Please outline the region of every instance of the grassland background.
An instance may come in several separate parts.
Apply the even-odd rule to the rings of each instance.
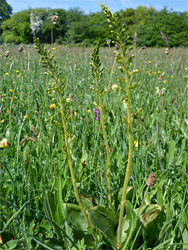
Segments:
[[[63,167],[62,183],[63,187],[63,201],[68,202],[75,202],[66,156],[62,151],[65,147],[58,113],[56,97],[50,88],[52,81],[49,77],[44,75],[45,71],[40,64],[40,58],[33,46],[24,46],[24,50],[20,54],[16,47],[0,47],[0,139],[7,138],[11,146],[0,150],[1,194],[0,205],[1,219],[0,226],[5,229],[1,233],[2,242],[13,240],[18,249],[42,249],[40,245],[33,238],[37,237],[43,241],[55,237],[50,225],[45,218],[43,207],[43,199],[46,192],[53,192],[55,169]],[[133,51],[136,56],[131,67],[141,70],[138,74],[131,78],[131,82],[138,82],[140,86],[131,92],[131,113],[135,114],[138,109],[142,108],[142,112],[133,116],[133,135],[134,141],[138,141],[138,147],[134,147],[134,151],[130,179],[130,185],[134,186],[134,193],[132,197],[134,208],[138,207],[142,200],[148,175],[153,171],[156,175],[156,181],[160,186],[164,201],[169,210],[168,221],[172,221],[170,226],[175,234],[174,239],[181,244],[181,226],[185,227],[188,220],[187,206],[188,198],[188,93],[188,57],[186,48],[171,49],[170,54],[166,55],[164,49],[150,49],[142,50],[138,48]],[[65,94],[67,101],[67,122],[71,143],[71,154],[79,193],[94,197],[100,202],[104,202],[107,195],[107,185],[105,177],[106,169],[106,156],[100,121],[95,119],[94,104],[98,98],[90,88],[92,80],[89,66],[92,49],[86,48],[70,48],[62,46],[55,46],[55,59],[62,71],[61,81],[66,85]],[[110,89],[103,97],[105,121],[111,154],[112,176],[111,174],[112,197],[117,197],[122,188],[127,161],[128,147],[128,134],[126,120],[126,109],[120,101],[122,93],[111,89],[112,85],[117,84],[116,78],[120,76],[114,63],[114,48],[101,48],[100,53],[101,62],[104,68],[104,74],[101,83],[101,89],[106,87]],[[157,204],[157,189],[155,185],[150,191],[147,200]],[[7,49],[11,55],[7,58],[3,55]],[[56,104],[55,109],[50,109],[50,104]],[[163,90],[164,94],[160,96],[157,90]],[[159,76],[163,74],[163,79],[159,82]],[[29,233],[33,237],[28,237]]]

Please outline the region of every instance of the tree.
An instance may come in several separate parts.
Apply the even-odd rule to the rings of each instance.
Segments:
[[[136,28],[138,25],[146,23],[149,18],[154,15],[155,11],[156,10],[152,7],[146,8],[148,7],[143,6],[139,6],[135,9],[131,8],[127,8],[126,10],[120,10],[119,13],[120,17],[122,22],[125,26],[126,31],[125,36],[125,41],[126,39],[128,43],[132,44],[133,40],[133,38]],[[129,39],[126,38],[129,37]]]
[[[65,38],[65,34],[68,28],[66,24],[66,11],[62,9],[52,9],[54,10],[49,10],[49,16],[42,25],[41,28],[42,37],[44,42],[50,43],[51,41],[51,29],[53,28],[53,41],[60,43],[62,43],[63,42]],[[51,18],[55,15],[59,16],[58,17],[56,24],[53,24],[52,23]],[[53,27],[51,26],[53,25]]]
[[[99,42],[101,46],[107,45],[107,44],[106,40],[108,39],[113,40],[114,36],[111,32],[109,27],[109,23],[106,21],[106,17],[104,13],[102,12],[99,12],[95,13],[91,13],[89,16],[89,38],[92,44]]]
[[[2,21],[7,19],[11,16],[12,12],[12,7],[5,1],[7,0],[1,0],[0,7],[0,26],[2,23]]]
[[[155,12],[154,16],[150,17],[145,23],[141,23],[141,24],[137,26],[136,31],[138,35],[138,45],[142,46],[155,47],[161,47],[165,46],[165,44],[161,37],[160,31],[163,31],[167,38],[169,43],[170,47],[187,46],[188,44],[188,32],[187,28],[188,26],[188,22],[186,12],[180,13],[173,11],[169,12],[165,7],[162,11]]]
[[[30,10],[23,10],[25,11],[18,12],[12,15],[12,17],[6,20],[2,23],[2,31],[3,29],[2,37],[5,43],[13,43],[17,44],[22,43],[28,43],[32,42],[32,37],[30,27]]]
[[[66,13],[66,19],[67,31],[65,35],[65,42],[69,44],[70,43],[80,43],[88,39],[89,23],[89,19],[88,15],[85,15],[83,11],[82,11],[78,8],[70,8]]]
[[[0,37],[2,33],[2,29],[1,25],[2,27],[2,22],[7,19],[10,18],[10,17],[12,13],[12,7],[5,1],[7,0],[0,0]],[[1,38],[0,41],[1,43]]]

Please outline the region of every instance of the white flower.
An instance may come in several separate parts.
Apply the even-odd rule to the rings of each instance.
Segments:
[[[112,85],[112,90],[118,89],[119,86],[117,84],[113,84],[115,85]]]
[[[10,146],[10,144],[6,138],[5,138],[1,141],[0,142],[0,148],[6,148]]]

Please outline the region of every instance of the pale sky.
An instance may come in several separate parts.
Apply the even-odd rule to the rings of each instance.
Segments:
[[[179,12],[188,11],[188,0],[141,0],[143,1],[137,0],[7,0],[7,3],[12,6],[13,10],[13,14],[14,13],[30,8],[53,8],[51,9],[59,8],[67,10],[71,8],[79,7],[79,8],[87,14],[91,12],[96,12],[101,11],[101,8],[99,4],[101,2],[106,6],[113,12],[115,12],[121,9],[132,8],[136,8],[136,7],[141,5],[142,6],[150,7],[151,6],[156,8],[156,10],[160,10],[164,8],[166,6],[168,10],[181,11]]]

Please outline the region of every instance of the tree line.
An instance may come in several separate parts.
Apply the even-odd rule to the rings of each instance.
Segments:
[[[100,12],[86,14],[79,8],[72,8],[68,10],[61,9],[39,8],[23,10],[12,15],[12,7],[7,4],[6,0],[1,0],[0,15],[0,43],[26,44],[33,43],[33,36],[39,37],[41,42],[46,43],[73,44],[78,44],[84,46],[91,46],[97,42],[98,42],[103,46],[107,45],[107,40],[112,41],[114,37],[113,33],[110,32],[110,28],[102,11]],[[120,19],[121,23],[125,25],[125,39],[131,45],[134,41],[137,46],[158,47],[164,46],[164,42],[161,38],[161,31],[163,32],[168,40],[169,47],[184,47],[188,45],[188,17],[186,12],[178,12],[164,8],[161,10],[157,10],[152,7],[139,6],[136,8],[129,8],[116,12]],[[56,22],[51,21],[54,16],[56,17]],[[136,34],[136,38],[134,38],[134,34]]]

